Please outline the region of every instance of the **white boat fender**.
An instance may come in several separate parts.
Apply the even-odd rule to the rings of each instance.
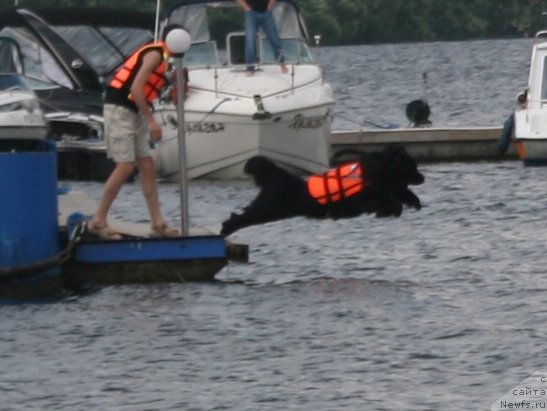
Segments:
[[[512,112],[505,121],[502,130],[498,144],[498,150],[500,154],[504,154],[508,149],[511,141],[514,134],[514,112]]]

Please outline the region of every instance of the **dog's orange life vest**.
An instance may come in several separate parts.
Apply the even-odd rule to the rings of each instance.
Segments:
[[[147,81],[144,88],[144,94],[147,100],[150,104],[154,100],[159,97],[162,89],[168,81],[165,76],[168,66],[168,58],[171,56],[164,42],[157,42],[148,44],[140,48],[129,57],[122,66],[115,74],[109,85],[111,87],[117,89],[130,88],[136,74],[136,67],[140,65],[140,58],[146,50],[157,49],[162,53],[162,63],[152,72]],[[134,102],[134,98],[129,94],[128,98]]]
[[[324,205],[333,202],[349,197],[358,193],[365,187],[365,181],[362,167],[359,162],[345,164],[338,168],[332,169],[321,175],[315,175],[310,177],[307,182],[308,191],[311,196],[320,203]]]

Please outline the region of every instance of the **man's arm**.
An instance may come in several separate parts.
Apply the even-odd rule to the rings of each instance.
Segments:
[[[236,3],[246,12],[251,10],[251,7],[249,6],[245,0],[236,0]]]
[[[272,11],[275,4],[276,0],[269,0],[267,8],[268,11]]]
[[[152,139],[157,140],[161,140],[161,126],[156,121],[144,94],[144,87],[148,79],[153,72],[162,62],[162,57],[161,52],[154,50],[144,53],[142,64],[134,80],[130,90],[136,105],[140,113],[144,116],[148,123],[149,132]]]

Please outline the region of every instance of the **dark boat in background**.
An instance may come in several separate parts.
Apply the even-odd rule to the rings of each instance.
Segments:
[[[59,178],[79,180],[105,180],[114,164],[106,158],[103,136],[102,99],[105,81],[133,50],[152,39],[155,21],[154,14],[124,10],[75,8],[31,10],[16,8],[0,13],[0,72],[13,72],[23,75],[37,95],[50,127],[50,136],[57,144]]]

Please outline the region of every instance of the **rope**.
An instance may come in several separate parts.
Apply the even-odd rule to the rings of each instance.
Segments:
[[[362,127],[365,125],[369,125],[377,128],[384,129],[389,129],[398,128],[398,126],[394,124],[382,125],[373,122],[369,120],[365,119],[360,122],[350,119],[340,114],[336,114],[336,116],[354,124],[356,124]]]
[[[9,268],[0,268],[0,280],[9,280],[30,277],[36,274],[53,268],[62,265],[72,257],[75,246],[81,239],[87,226],[85,221],[83,221],[75,226],[70,236],[67,246],[59,253],[53,256],[40,261],[17,267]]]
[[[228,101],[231,101],[231,98],[225,97],[219,102],[209,111],[205,114],[203,118],[195,124],[201,124],[212,114],[218,109],[218,107]],[[177,126],[176,120],[172,118],[172,122],[171,119],[167,120],[164,118],[164,114],[165,113],[161,112],[161,115],[163,123],[164,124],[170,123],[173,126]],[[162,144],[170,141],[175,140],[179,137],[177,136],[176,136],[169,139],[157,141],[155,144]]]

